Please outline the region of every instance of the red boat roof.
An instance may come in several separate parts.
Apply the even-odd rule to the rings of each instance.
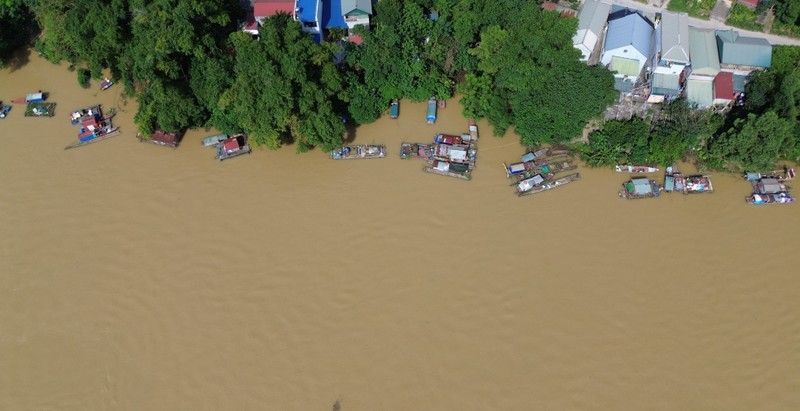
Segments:
[[[226,151],[233,151],[238,149],[239,148],[239,144],[236,138],[229,138],[223,141],[223,146]]]

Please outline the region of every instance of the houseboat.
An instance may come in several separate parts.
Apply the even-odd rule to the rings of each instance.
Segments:
[[[8,113],[11,109],[12,107],[7,105],[5,106],[4,107],[0,101],[0,119],[5,119]]]
[[[147,142],[164,146],[172,148],[177,148],[183,135],[183,134],[179,132],[175,133],[171,132],[167,132],[162,130],[156,130],[149,139],[144,138],[140,135],[136,134],[140,142]]]
[[[522,187],[518,187],[518,196],[524,196],[532,194],[540,193],[552,189],[563,186],[570,183],[578,180],[581,178],[580,173],[573,173],[555,180],[546,180],[541,183],[533,185],[528,189],[522,192]]]
[[[685,183],[683,175],[679,172],[675,166],[670,166],[666,168],[665,172],[664,191],[669,192],[684,192],[685,188]]]
[[[746,198],[746,202],[750,204],[758,205],[767,204],[788,204],[793,202],[796,200],[787,192],[780,192],[782,193],[766,194],[753,194]]]
[[[203,147],[207,147],[216,146],[219,142],[223,141],[228,138],[228,135],[223,133],[224,134],[218,134],[206,137],[200,142]]]
[[[121,134],[118,128],[113,126],[110,119],[98,116],[86,119],[81,123],[81,127],[77,141],[63,148],[66,150],[80,147],[107,139]]]
[[[397,119],[399,116],[399,99],[395,99],[391,101],[389,112],[391,120],[392,119]]]
[[[470,144],[438,144],[434,146],[433,159],[467,165],[469,169],[474,169],[477,151],[474,145]]]
[[[437,118],[437,106],[436,99],[432,97],[428,100],[427,111],[427,115],[426,119],[428,124],[434,124]]]
[[[684,194],[701,193],[713,193],[713,186],[710,179],[710,176],[706,175],[693,175],[691,176],[687,176],[684,178],[685,182],[685,187]]]
[[[516,163],[509,165],[503,164],[507,177],[517,177],[526,178],[533,174],[541,173],[544,174],[554,174],[559,172],[572,170],[577,168],[577,165],[570,163],[572,162],[567,160],[565,161],[533,161]]]
[[[660,193],[661,188],[655,180],[650,180],[645,177],[635,177],[630,180],[622,184],[623,188],[619,193],[619,197],[627,199],[634,199],[658,197]]]
[[[72,125],[76,125],[81,123],[86,120],[94,118],[98,116],[102,117],[102,111],[100,105],[96,105],[84,108],[73,111],[70,115],[71,123]]]
[[[405,142],[401,143],[400,158],[402,159],[419,158],[427,160],[431,160],[433,156],[435,145],[416,143],[412,143]]]
[[[37,93],[32,93],[28,94],[24,97],[13,99],[10,101],[13,103],[23,104],[34,103],[39,103],[44,102],[47,97],[45,93],[39,92],[35,92]]]
[[[384,145],[357,145],[355,146],[346,146],[340,149],[331,151],[330,156],[331,158],[336,160],[359,159],[365,159],[384,158],[386,154],[386,149]]]
[[[56,103],[35,102],[28,104],[25,111],[24,116],[29,117],[52,117],[55,115],[55,111]]]
[[[247,143],[247,137],[242,134],[238,134],[222,141],[217,144],[217,158],[221,161],[242,155],[251,153],[251,148]]]
[[[435,144],[458,145],[463,144],[464,140],[461,136],[446,134],[435,134],[433,141]]]
[[[615,172],[632,173],[653,173],[658,171],[658,168],[649,166],[637,165],[632,165],[623,164],[615,166]]]
[[[99,87],[100,90],[103,91],[107,89],[113,85],[114,83],[112,80],[106,77],[103,81],[100,82]]]
[[[470,136],[472,141],[476,141],[479,137],[478,128],[476,123],[474,119],[470,119],[468,123],[468,127]]]
[[[466,164],[453,163],[446,161],[438,160],[434,160],[430,166],[423,168],[423,171],[430,173],[436,174],[467,180],[471,180],[471,168]]]
[[[766,178],[762,178],[758,180],[753,184],[754,192],[756,194],[775,194],[787,191],[787,186],[780,179],[773,177],[768,177]]]

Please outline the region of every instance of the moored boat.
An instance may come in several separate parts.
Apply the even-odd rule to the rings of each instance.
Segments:
[[[7,105],[5,106],[4,107],[0,101],[0,119],[5,119],[8,113],[11,109],[12,107]]]
[[[107,139],[121,134],[118,128],[113,126],[110,118],[102,117],[98,114],[98,115],[87,118],[82,121],[80,131],[78,135],[78,141],[65,147],[66,150],[83,146]]]
[[[475,164],[477,149],[473,144],[436,144],[433,153],[433,159],[444,161],[451,163],[466,164],[471,169],[475,168]]]
[[[216,146],[218,143],[228,138],[228,135],[223,133],[224,134],[219,134],[206,137],[201,141],[201,145],[204,147]]]
[[[755,183],[764,178],[774,178],[780,180],[792,180],[796,175],[795,170],[792,168],[784,167],[783,169],[775,170],[771,171],[767,173],[751,172],[747,172],[743,173],[743,177],[747,182]]]
[[[99,83],[99,89],[102,91],[107,89],[113,85],[114,83],[112,80],[107,77]]]
[[[746,202],[750,204],[758,205],[769,204],[788,204],[793,202],[796,200],[787,192],[782,192],[778,193],[764,194],[759,194],[755,193],[750,196],[746,198]]]
[[[346,146],[340,149],[331,151],[330,156],[331,158],[336,160],[359,159],[365,159],[384,158],[386,154],[386,149],[384,145],[357,145],[355,146]]]
[[[675,166],[670,166],[666,168],[665,172],[664,191],[669,192],[685,192],[685,183],[683,175],[679,172]]]
[[[475,121],[476,120],[470,119],[468,122],[468,127],[470,136],[472,141],[474,141],[478,139],[479,138],[478,127]]]
[[[524,196],[539,193],[563,186],[570,183],[578,180],[581,178],[580,173],[574,173],[554,180],[546,180],[537,184],[531,184],[529,189],[527,185],[522,187],[522,181],[518,187],[518,196]]]
[[[222,141],[217,144],[217,153],[216,157],[220,161],[246,154],[251,154],[251,148],[247,142],[248,138],[243,134],[238,134]]]
[[[638,165],[633,165],[621,164],[615,166],[615,172],[636,173],[650,173],[657,172],[658,168],[650,166]]]
[[[427,111],[427,117],[426,115],[427,124],[434,124],[436,120],[437,116],[437,105],[436,100],[433,96],[428,100]]]
[[[453,163],[441,160],[434,160],[430,166],[422,168],[424,172],[436,174],[467,180],[471,180],[471,168],[466,164]]]
[[[23,104],[30,103],[39,103],[43,102],[46,98],[46,94],[41,92],[32,93],[28,94],[24,97],[13,99],[10,101],[13,103]]]
[[[569,160],[565,160],[563,161],[533,161],[516,163],[509,165],[503,164],[507,177],[511,177],[526,178],[538,173],[541,173],[545,175],[551,175],[560,172],[572,170],[578,167]]]
[[[391,119],[397,119],[399,116],[399,99],[395,99],[391,101],[389,113]]]
[[[710,179],[710,176],[706,175],[694,175],[690,176],[687,176],[684,178],[685,182],[685,187],[684,194],[701,193],[713,193],[714,189]]]
[[[756,194],[775,194],[787,191],[787,186],[780,179],[773,177],[769,177],[765,178],[761,178],[753,184],[754,192]]]
[[[403,142],[401,145],[400,154],[400,158],[403,159],[419,158],[427,160],[431,160],[433,156],[435,145],[417,143],[413,143]]]
[[[156,130],[149,139],[137,134],[137,138],[138,138],[140,142],[147,142],[164,146],[172,148],[177,148],[181,140],[183,133],[177,132],[168,132],[161,130]]]
[[[620,198],[632,199],[659,197],[661,188],[654,179],[652,180],[645,177],[633,177],[632,179],[622,184],[623,188],[619,193]]]
[[[97,117],[102,117],[102,110],[100,105],[95,105],[73,111],[70,116],[72,125],[76,125],[88,119],[91,119]]]

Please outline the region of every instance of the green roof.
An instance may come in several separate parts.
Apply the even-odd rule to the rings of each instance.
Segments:
[[[639,75],[639,61],[634,59],[630,59],[622,57],[617,56],[613,56],[610,65],[610,69],[612,72],[616,72],[620,74],[625,75],[636,77]]]
[[[692,73],[714,76],[720,71],[719,56],[716,41],[715,31],[712,29],[690,28],[689,43],[692,62]]]
[[[686,97],[688,102],[692,104],[696,104],[700,107],[710,107],[713,102],[713,81],[709,80],[700,80],[690,77],[687,84]]]
[[[717,40],[721,64],[725,64],[768,68],[771,66],[772,46],[766,39],[762,38],[739,36],[738,32],[733,30],[716,30]]]

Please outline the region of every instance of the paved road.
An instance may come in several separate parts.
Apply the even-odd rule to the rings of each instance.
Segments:
[[[772,45],[795,45],[800,46],[800,39],[786,37],[769,34],[761,32],[753,32],[734,27],[728,26],[722,22],[711,20],[705,20],[689,17],[689,25],[700,28],[727,29],[732,28],[740,33],[740,35],[746,36],[766,38]],[[613,0],[614,3],[629,8],[642,10],[651,13],[666,11],[666,1],[664,1],[664,7],[653,5],[653,0],[649,4],[645,4],[632,0]]]

